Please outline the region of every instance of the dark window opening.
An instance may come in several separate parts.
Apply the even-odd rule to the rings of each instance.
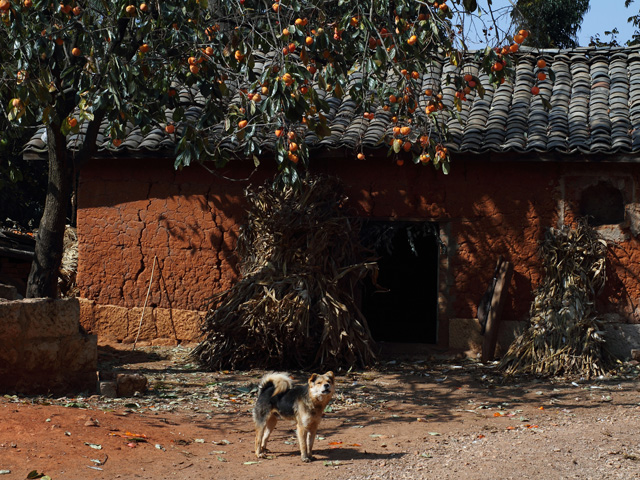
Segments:
[[[588,187],[582,192],[580,202],[580,214],[585,217],[590,225],[595,227],[605,225],[618,224],[624,222],[625,210],[624,201],[622,192],[609,183],[605,182],[599,182],[598,184]]]
[[[410,343],[437,343],[438,273],[440,242],[437,224],[429,222],[370,221],[363,225],[362,234],[363,244],[374,251],[378,259],[379,272],[376,287],[368,278],[363,285],[362,311],[367,319],[374,340],[387,342]]]

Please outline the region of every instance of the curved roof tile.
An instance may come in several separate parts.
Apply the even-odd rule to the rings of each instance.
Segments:
[[[604,49],[580,48],[572,50],[534,50],[523,48],[517,57],[515,80],[495,87],[489,84],[486,76],[473,61],[465,63],[463,72],[478,76],[485,89],[482,98],[475,90],[470,93],[457,115],[444,114],[441,119],[451,129],[447,146],[453,151],[471,153],[498,152],[523,152],[596,153],[640,153],[640,47]],[[318,90],[318,95],[329,103],[331,109],[326,115],[332,134],[320,140],[313,132],[306,132],[306,139],[311,148],[366,148],[384,147],[393,126],[390,113],[377,104],[375,117],[369,121],[356,112],[356,102],[348,96],[342,98],[328,97],[325,91]],[[175,148],[175,135],[167,135],[162,124],[143,135],[139,127],[131,125],[126,128],[126,137],[118,148],[102,132],[98,137],[98,150],[117,152],[150,152]],[[444,103],[451,107],[454,102],[455,87],[445,83],[447,75],[459,69],[455,65],[433,58],[422,76],[422,90],[416,115],[424,116],[424,109],[429,99],[423,92],[428,89],[442,90]],[[193,89],[182,89],[179,98],[189,105],[185,110],[185,116],[197,119],[202,112],[203,96]],[[24,151],[32,153],[46,153],[46,130],[41,126],[27,144]],[[535,80],[539,70],[536,64],[538,58],[544,58],[554,74],[541,83]],[[78,149],[82,143],[84,128],[80,133],[66,137],[70,148]],[[274,136],[266,134],[263,143],[268,150],[274,146]],[[537,83],[541,94],[531,95],[531,87]],[[172,112],[167,110],[167,122],[172,121]],[[213,135],[222,129],[213,129]]]

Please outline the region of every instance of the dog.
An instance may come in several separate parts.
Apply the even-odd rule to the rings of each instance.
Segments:
[[[279,417],[290,420],[295,420],[297,424],[297,434],[302,462],[309,462],[314,459],[312,451],[317,429],[323,415],[324,409],[330,401],[335,391],[335,375],[330,371],[322,375],[314,373],[310,376],[306,385],[294,386],[292,380],[288,374],[280,372],[272,372],[263,376],[258,387],[258,396],[253,411],[253,417],[256,427],[255,453],[258,458],[264,458],[267,451],[266,446],[268,439],[276,424]]]

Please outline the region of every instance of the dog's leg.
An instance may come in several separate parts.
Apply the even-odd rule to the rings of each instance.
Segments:
[[[311,425],[310,427],[309,425],[309,429],[307,432],[307,451],[309,458],[314,459],[313,454],[312,456],[313,447],[316,436],[317,429],[317,425]]]
[[[256,437],[256,456],[259,458],[264,458],[266,452],[268,451],[266,447],[269,437],[271,433],[275,427],[277,423],[277,416],[272,414],[267,419],[258,435],[258,433]]]
[[[309,462],[315,459],[311,456],[311,452],[308,447],[309,444],[308,439],[309,432],[305,427],[298,423],[297,428],[297,433],[299,445],[300,446],[301,458],[303,462]]]
[[[265,427],[265,423],[259,424],[261,425],[256,424],[256,428],[255,449],[256,458],[260,458],[264,456],[262,449],[262,439],[264,435]]]

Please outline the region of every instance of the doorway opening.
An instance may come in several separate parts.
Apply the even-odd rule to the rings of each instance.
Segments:
[[[379,271],[376,285],[368,278],[363,285],[362,311],[368,322],[373,338],[378,342],[415,343],[437,344],[438,318],[438,269],[441,244],[438,225],[432,222],[418,221],[371,221],[364,222],[362,229],[362,243],[373,251],[378,260]]]

